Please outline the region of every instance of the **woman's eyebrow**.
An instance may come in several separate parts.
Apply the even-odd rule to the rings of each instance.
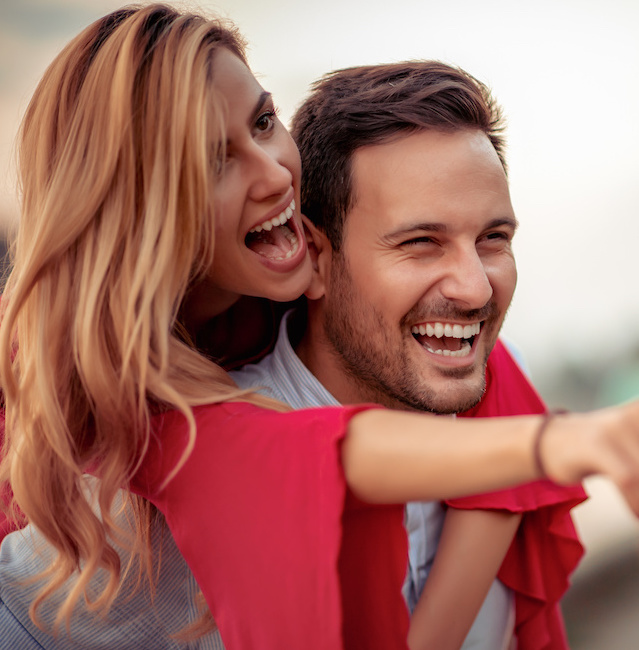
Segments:
[[[272,98],[272,94],[266,91],[262,91],[250,116],[249,121],[251,123],[258,117],[260,112],[263,108],[266,103]]]

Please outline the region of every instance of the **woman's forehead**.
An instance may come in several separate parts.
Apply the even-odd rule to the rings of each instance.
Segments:
[[[221,48],[214,56],[212,68],[213,78],[216,89],[226,100],[229,105],[242,103],[252,99],[251,108],[253,103],[264,91],[262,87],[245,63],[236,55],[227,48]]]

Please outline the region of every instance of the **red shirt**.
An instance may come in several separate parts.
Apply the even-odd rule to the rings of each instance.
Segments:
[[[188,434],[184,417],[172,411],[156,423],[154,440],[133,488],[154,503],[164,514],[176,542],[199,583],[228,650],[254,648],[261,650],[362,648],[384,650],[405,649],[409,615],[400,592],[406,569],[407,547],[402,506],[373,506],[360,502],[348,493],[341,467],[340,446],[349,418],[362,407],[313,409],[286,413],[267,411],[245,403],[227,403],[194,409],[198,432],[193,452],[167,487],[161,485],[185,449]]]

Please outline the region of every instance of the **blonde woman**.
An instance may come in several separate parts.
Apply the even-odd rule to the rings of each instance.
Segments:
[[[566,485],[597,471],[616,479],[631,505],[639,512],[639,405],[550,421],[535,416],[460,421],[361,407],[285,412],[283,406],[239,389],[209,355],[224,344],[214,339],[206,356],[195,346],[199,333],[246,294],[281,301],[297,297],[308,284],[310,271],[299,215],[299,158],[290,137],[277,119],[272,101],[249,72],[238,36],[225,25],[160,5],[118,10],[83,31],[51,64],[36,92],[24,119],[20,149],[23,208],[12,271],[2,303],[0,376],[6,415],[1,473],[16,524],[30,522],[42,532],[57,554],[36,604],[49,598],[70,578],[71,586],[57,610],[62,623],[82,598],[98,611],[106,611],[131,567],[123,564],[115,546],[126,546],[133,565],[151,580],[160,560],[149,539],[156,507],[162,512],[180,551],[192,569],[227,648],[406,648],[407,616],[401,593],[406,554],[402,501],[454,497],[530,481],[544,473]],[[136,516],[129,538],[115,519],[114,499],[121,493]],[[343,553],[359,548],[373,564],[340,562]],[[97,591],[91,577],[104,577]]]

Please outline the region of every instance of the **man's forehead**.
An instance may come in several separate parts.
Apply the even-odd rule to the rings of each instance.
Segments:
[[[479,129],[467,129],[445,132],[428,129],[414,132],[357,149],[353,154],[351,162],[351,206],[344,219],[344,238],[352,231],[353,221],[357,221],[356,232],[367,222],[392,231],[401,229],[420,228],[426,223],[431,230],[446,229],[448,214],[472,209],[475,204],[478,211],[495,212],[487,216],[491,219],[504,218],[514,221],[506,176],[500,160],[488,136]]]
[[[503,169],[497,153],[488,135],[479,128],[471,127],[445,129],[423,128],[407,131],[399,131],[370,144],[363,145],[354,150],[351,155],[351,169],[355,176],[359,167],[364,166],[372,160],[375,165],[388,158],[389,153],[394,161],[406,152],[413,156],[417,152],[424,156],[429,156],[434,160],[439,160],[443,157],[457,157],[469,148],[476,151],[480,150],[486,155],[496,160]]]

